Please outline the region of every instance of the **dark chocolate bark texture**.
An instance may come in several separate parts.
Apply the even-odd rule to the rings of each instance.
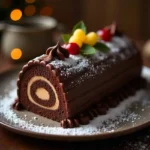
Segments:
[[[119,90],[123,86],[140,77],[141,69],[142,64],[140,54],[132,43],[127,37],[123,36],[114,36],[111,42],[104,43],[111,49],[108,53],[103,53],[98,51],[92,56],[83,56],[79,55],[75,56],[71,55],[69,56],[59,44],[51,49],[47,49],[47,53],[28,62],[23,68],[20,72],[18,82],[18,95],[20,104],[26,109],[33,112],[46,117],[60,122],[62,120],[61,125],[65,127],[73,127],[73,123],[76,127],[83,122],[83,124],[88,123],[90,118],[88,117],[84,117],[83,112],[88,110],[95,105],[98,104],[100,109],[93,109],[92,111],[88,111],[90,117],[93,118],[92,116],[96,116],[102,112],[105,107],[106,110],[106,103],[104,108],[100,106],[101,101],[107,96]],[[108,102],[113,104],[114,100],[110,98]],[[80,119],[76,119],[75,116],[79,116],[80,113]],[[69,120],[74,117],[73,122]]]

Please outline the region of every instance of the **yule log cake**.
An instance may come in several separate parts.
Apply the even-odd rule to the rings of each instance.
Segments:
[[[60,122],[62,127],[67,128],[76,127],[82,124],[88,124],[91,119],[98,115],[106,113],[109,107],[114,107],[123,99],[134,93],[137,89],[141,88],[143,81],[140,77],[142,64],[140,55],[133,43],[124,35],[117,31],[115,23],[96,32],[91,32],[87,33],[85,24],[81,21],[73,29],[72,34],[66,34],[62,36],[64,40],[65,44],[62,45],[58,42],[56,46],[48,48],[45,54],[30,61],[23,67],[19,74],[19,78],[17,83],[18,87],[18,100],[14,103],[14,108],[18,109],[22,108],[53,120]]]

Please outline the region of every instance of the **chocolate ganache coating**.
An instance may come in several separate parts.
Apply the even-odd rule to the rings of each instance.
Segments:
[[[61,122],[62,126],[66,126],[73,127],[71,120],[73,120],[73,124],[78,126],[79,122],[84,124],[90,120],[86,117],[81,116],[79,120],[73,119],[72,118],[78,115],[82,112],[87,110],[96,103],[100,103],[103,98],[108,95],[116,91],[126,84],[130,82],[134,79],[140,76],[142,64],[140,54],[130,40],[126,36],[122,35],[123,36],[114,35],[111,42],[104,42],[110,49],[109,53],[105,53],[98,51],[93,56],[69,55],[67,51],[58,44],[56,46],[49,48],[45,54],[34,59],[28,62],[23,68],[20,73],[18,81],[18,93],[19,101],[24,108],[28,110],[46,117]],[[103,112],[102,108],[100,109],[94,109],[89,112],[90,116],[96,115]],[[110,105],[113,99],[110,99],[109,101]]]

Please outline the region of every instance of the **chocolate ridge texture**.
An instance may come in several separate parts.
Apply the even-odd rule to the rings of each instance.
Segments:
[[[111,50],[107,53],[103,53],[98,51],[92,56],[83,56],[79,55],[75,56],[72,55],[68,56],[65,52],[63,57],[58,57],[64,59],[60,60],[54,57],[52,60],[47,53],[34,59],[28,62],[22,69],[19,74],[19,78],[17,82],[18,87],[17,94],[18,92],[19,103],[26,109],[30,111],[56,121],[61,122],[62,127],[70,127],[79,126],[81,123],[80,119],[76,119],[75,117],[90,109],[94,104],[100,104],[103,99],[108,95],[110,95],[118,90],[135,79],[140,77],[141,70],[142,64],[141,58],[139,53],[135,47],[132,43],[127,37],[123,35],[124,36],[114,36],[111,42],[104,42]],[[96,110],[92,110],[96,114],[98,114]],[[69,120],[73,118],[73,123]],[[50,58],[48,62],[46,58]],[[87,118],[87,123],[89,121]]]

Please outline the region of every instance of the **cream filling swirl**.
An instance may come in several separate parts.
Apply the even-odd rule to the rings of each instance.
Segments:
[[[41,76],[36,76],[32,78],[31,78],[29,82],[28,81],[27,90],[27,94],[30,101],[31,102],[38,106],[43,108],[46,109],[50,110],[54,110],[58,109],[59,105],[59,101],[57,93],[54,87],[51,83],[50,81],[45,78]],[[46,82],[51,88],[53,91],[55,95],[56,100],[55,101],[54,105],[49,107],[43,106],[39,104],[35,101],[34,100],[31,95],[31,87],[34,82],[39,81],[40,80]]]
[[[48,91],[46,89],[42,88],[37,88],[35,94],[36,92],[36,96],[40,99],[44,101],[48,101],[50,99],[50,95]]]

